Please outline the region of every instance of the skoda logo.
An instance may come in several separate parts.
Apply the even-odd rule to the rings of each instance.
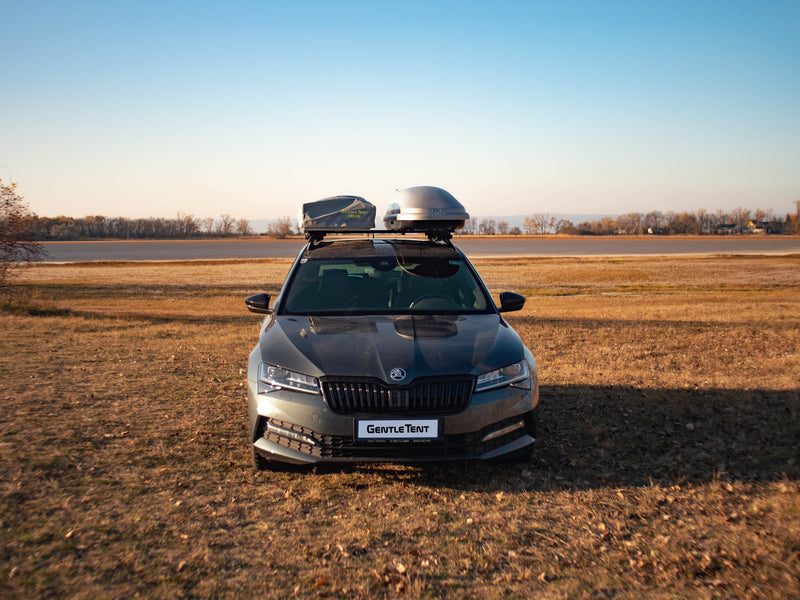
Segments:
[[[404,369],[400,368],[394,368],[389,372],[389,377],[394,381],[403,381],[406,377],[406,373]]]

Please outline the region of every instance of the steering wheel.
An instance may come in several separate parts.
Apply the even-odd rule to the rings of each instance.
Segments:
[[[444,294],[427,294],[415,299],[409,306],[409,308],[426,309],[443,309],[441,310],[455,309],[459,308],[458,304],[449,296]]]

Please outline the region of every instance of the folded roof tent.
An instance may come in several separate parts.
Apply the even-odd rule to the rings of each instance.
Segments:
[[[313,202],[303,204],[300,226],[304,231],[322,231],[320,232],[347,230],[369,230],[374,228],[376,210],[375,206],[359,196],[340,195]]]

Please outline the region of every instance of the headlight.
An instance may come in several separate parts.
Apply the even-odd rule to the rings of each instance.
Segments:
[[[529,377],[529,370],[527,361],[523,360],[502,368],[487,372],[481,375],[477,378],[475,392],[481,392],[500,387],[507,386],[520,381],[525,380]]]
[[[320,386],[317,378],[300,373],[281,368],[271,364],[262,362],[259,366],[258,378],[259,386],[259,393],[265,393],[279,389],[288,389],[296,391],[314,394],[320,394]]]

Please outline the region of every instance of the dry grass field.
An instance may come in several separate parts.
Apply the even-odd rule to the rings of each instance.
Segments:
[[[377,465],[257,473],[249,465],[243,380],[247,354],[255,344],[258,318],[246,312],[242,300],[252,292],[278,290],[290,263],[284,260],[47,265],[24,269],[16,285],[32,294],[30,305],[0,312],[0,596],[10,598],[307,598],[800,598],[800,257],[706,257],[479,259],[474,262],[495,294],[509,289],[529,296],[525,309],[508,317],[537,357],[542,388],[542,421],[537,449],[529,463]]]

